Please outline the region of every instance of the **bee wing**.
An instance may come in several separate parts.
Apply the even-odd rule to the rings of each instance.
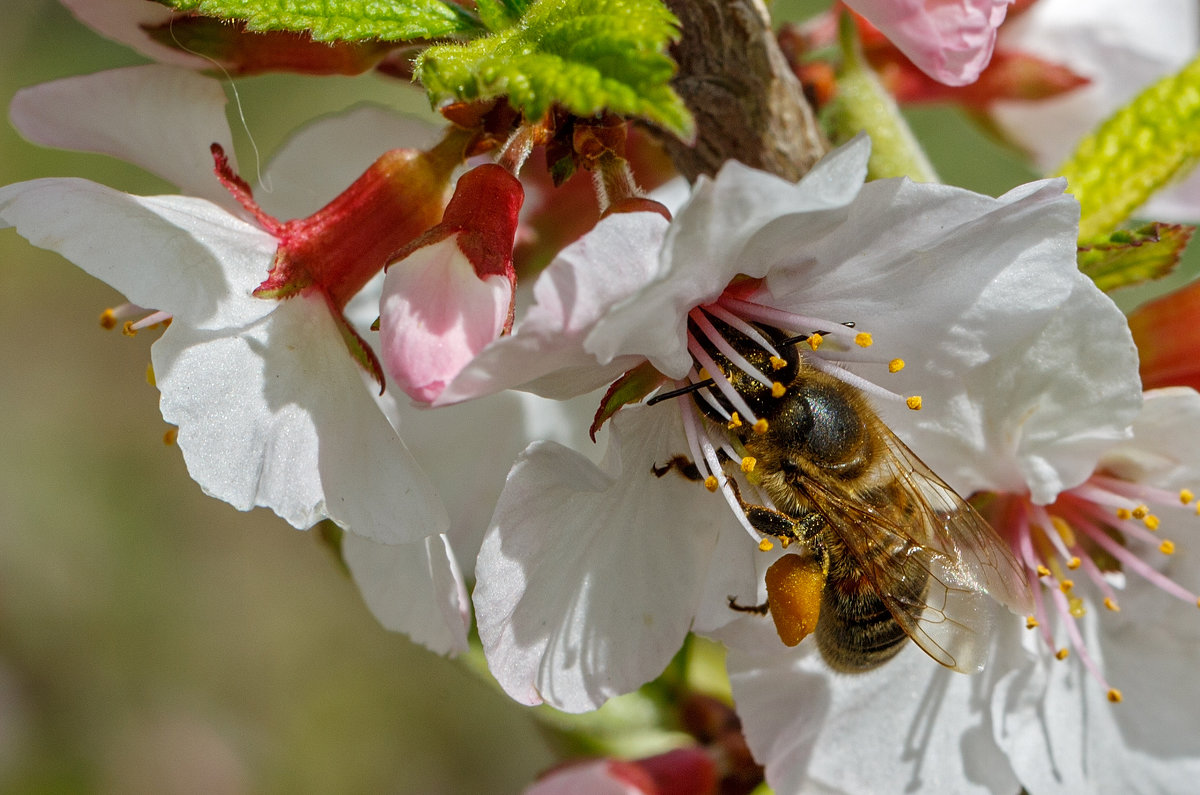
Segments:
[[[1025,574],[1004,542],[980,515],[931,470],[880,422],[877,437],[885,441],[877,468],[883,481],[897,483],[907,499],[903,521],[897,520],[897,513],[837,490],[828,480],[807,479],[805,486],[812,501],[857,562],[898,624],[916,644],[943,666],[967,673],[982,670],[988,649],[991,623],[990,597],[1018,613],[1032,612],[1032,599]],[[888,591],[885,585],[915,566],[928,573],[928,589],[922,602]],[[887,549],[889,554],[880,556],[878,550]]]

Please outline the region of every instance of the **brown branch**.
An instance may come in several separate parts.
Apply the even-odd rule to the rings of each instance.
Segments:
[[[778,47],[762,0],[665,0],[682,24],[683,37],[670,51],[681,68],[672,83],[696,118],[698,133],[696,144],[690,147],[677,139],[667,138],[663,141],[677,169],[692,181],[701,173],[714,174],[725,160],[734,159],[794,181],[803,175],[828,148],[799,84]]]

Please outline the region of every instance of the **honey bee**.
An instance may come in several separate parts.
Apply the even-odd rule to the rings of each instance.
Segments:
[[[780,558],[774,589],[769,571],[767,604],[746,608],[729,599],[732,608],[772,614],[783,641],[794,646],[814,625],[817,647],[830,667],[841,672],[867,672],[895,656],[909,638],[938,663],[961,672],[982,670],[988,648],[992,614],[989,597],[1022,614],[1031,612],[1032,600],[1025,575],[1008,547],[979,514],[932,471],[888,428],[859,390],[803,361],[792,340],[776,328],[758,327],[785,359],[777,375],[786,388],[778,397],[706,343],[709,353],[757,416],[768,421],[766,431],[754,430],[749,423],[726,430],[735,451],[753,457],[755,466],[747,478],[772,505],[748,503],[735,491],[752,527],[800,551]],[[720,330],[736,351],[764,373],[770,372],[769,355],[759,343],[727,325]],[[732,408],[715,387],[691,392],[702,413],[724,425]],[[797,632],[791,625],[798,621],[807,626]]]

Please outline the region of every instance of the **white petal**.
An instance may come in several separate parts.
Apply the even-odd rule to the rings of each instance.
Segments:
[[[273,309],[273,302],[254,298],[250,293],[266,277],[278,242],[264,231],[239,220],[205,200],[178,196],[136,197],[81,179],[45,179],[0,187],[0,218],[33,244],[60,253],[87,272],[116,288],[137,305],[162,310],[200,329],[215,329],[245,325],[261,318]]]
[[[1100,452],[1124,434],[1140,403],[1136,355],[1124,316],[1076,267],[1077,204],[1056,181],[1029,184],[996,199],[947,186],[918,184],[903,180],[880,180],[865,185],[843,223],[822,231],[786,215],[765,227],[743,253],[744,263],[772,262],[767,284],[775,303],[802,314],[852,322],[872,333],[880,359],[902,358],[908,366],[892,376],[882,366],[857,368],[863,375],[900,394],[924,396],[924,409],[912,413],[901,403],[877,403],[882,416],[931,467],[963,494],[986,488],[1023,492],[1029,487],[1040,502],[1089,476]],[[804,252],[801,260],[788,262],[789,252]]]
[[[1166,489],[1187,488],[1195,490],[1200,482],[1200,449],[1188,432],[1200,426],[1200,394],[1187,387],[1174,387],[1147,391],[1141,410],[1131,426],[1132,438],[1106,450],[1098,469],[1126,480]]]
[[[853,200],[862,185],[871,146],[864,135],[824,157],[798,184],[790,182],[732,161],[725,164],[714,182],[702,177],[694,188],[692,199],[681,209],[667,233],[660,264],[643,290],[605,314],[588,340],[587,346],[602,362],[623,355],[638,354],[647,357],[654,366],[671,377],[682,378],[692,364],[686,349],[685,312],[717,298],[735,275],[762,276],[770,263],[737,256],[768,222],[787,214],[821,227],[843,216],[839,209]]]
[[[874,793],[940,792],[1016,793],[1020,785],[991,736],[986,697],[988,672],[970,677],[939,666],[912,643],[891,661],[872,672],[853,675],[832,675],[809,640],[793,650],[783,649],[768,621],[753,622],[748,616],[720,635],[731,648],[727,660],[735,702],[748,742],[757,760],[765,765],[768,784],[780,795],[803,792]]]
[[[10,110],[13,125],[26,137],[41,145],[107,154],[135,164],[176,185],[183,194],[205,198],[230,209],[236,204],[215,176],[210,144],[220,143],[234,166],[232,137],[224,113],[226,97],[220,82],[184,69],[148,64],[59,80],[23,89],[15,95]]]
[[[129,46],[137,52],[164,63],[171,63],[196,69],[210,68],[212,64],[204,58],[157,42],[146,33],[142,26],[154,27],[169,21],[174,13],[171,9],[145,0],[60,0],[63,4],[82,22],[110,39]]]
[[[431,536],[412,543],[392,545],[375,543],[352,533],[343,536],[342,549],[344,559],[369,608],[378,621],[389,630],[403,633],[438,654],[459,654],[467,651],[470,616],[468,594],[446,535]]]
[[[617,361],[602,358],[598,368],[596,358],[584,348],[584,341],[607,309],[643,287],[658,266],[658,250],[668,222],[656,213],[621,213],[602,219],[592,231],[562,251],[538,278],[534,286],[534,304],[516,326],[514,333],[494,341],[445,389],[438,402],[446,404],[529,383],[554,371],[557,380],[543,384],[538,393],[558,397],[582,394],[603,386],[629,367],[642,361],[631,356]]]
[[[304,296],[269,303],[274,309],[267,318],[242,330],[209,332],[174,323],[151,350],[164,420],[179,426],[178,442],[192,476],[208,493],[245,511],[256,505],[269,507],[294,526],[305,529],[326,516],[352,532],[386,543],[411,542],[446,531],[448,521],[432,486],[372,399],[321,298]]]
[[[515,463],[479,556],[474,602],[479,630],[490,669],[507,693],[522,704],[547,703],[572,713],[595,708],[611,697],[632,690],[659,674],[683,641],[692,621],[721,523],[730,521],[721,498],[678,476],[655,478],[649,468],[657,460],[683,450],[680,422],[665,421],[669,411],[627,409],[615,417],[611,448],[600,469],[581,456],[551,442],[532,445]]]
[[[354,181],[383,153],[397,147],[425,149],[435,144],[443,130],[432,123],[377,106],[361,105],[338,114],[319,119],[305,126],[288,138],[271,159],[263,174],[263,184],[269,188],[257,192],[256,196],[265,210],[281,220],[308,216],[319,210]]]
[[[1057,661],[1043,648],[1039,657],[1000,682],[994,694],[996,738],[1007,753],[1027,790],[1034,793],[1119,792],[1189,792],[1200,773],[1200,713],[1190,707],[1200,699],[1194,668],[1200,646],[1195,605],[1174,600],[1131,576],[1129,593],[1121,597],[1122,612],[1115,614],[1093,608],[1079,620],[1086,644],[1112,685],[1124,693],[1121,704],[1108,703],[1104,688],[1087,673],[1074,653],[1064,661]],[[1196,555],[1186,562],[1179,552],[1170,562],[1175,570],[1187,566],[1194,588],[1200,572]],[[1175,580],[1188,580],[1173,572]]]

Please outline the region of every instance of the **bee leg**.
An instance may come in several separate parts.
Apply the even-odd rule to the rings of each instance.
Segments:
[[[667,463],[663,465],[652,465],[652,472],[656,477],[661,478],[673,469],[686,478],[693,481],[700,481],[704,480],[699,471],[698,467],[688,458],[682,455],[675,455],[669,459]]]
[[[696,464],[686,456],[680,455],[674,455],[663,465],[652,465],[652,472],[655,476],[660,478],[673,469],[686,478],[693,481],[700,482],[705,480]],[[729,457],[724,450],[718,450],[718,460],[722,462],[728,461]]]
[[[730,479],[730,484],[735,495],[750,524],[760,533],[778,538],[785,547],[794,541],[811,545],[820,538],[820,533],[826,523],[824,516],[816,512],[809,512],[800,517],[794,517],[778,510],[746,501],[742,496],[736,481]],[[814,550],[820,558],[822,550]]]
[[[727,596],[729,608],[735,611],[747,613],[751,613],[763,616],[767,615],[769,608],[769,603],[765,602],[759,605],[742,605],[738,603],[736,596]]]

